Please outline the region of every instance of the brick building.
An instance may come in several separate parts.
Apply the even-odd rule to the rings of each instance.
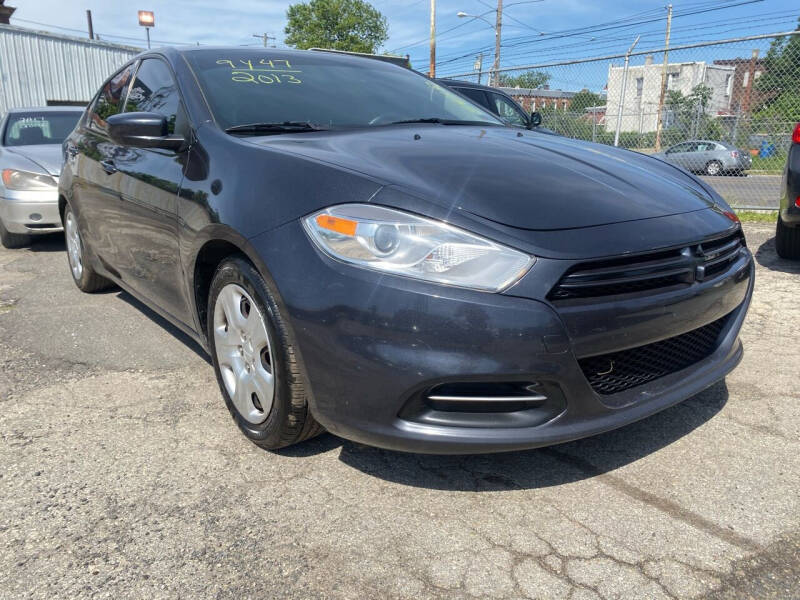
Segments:
[[[501,87],[500,90],[509,95],[528,112],[535,110],[540,110],[547,107],[565,111],[568,109],[575,92],[571,92],[559,90],[552,90],[547,87],[534,89]]]

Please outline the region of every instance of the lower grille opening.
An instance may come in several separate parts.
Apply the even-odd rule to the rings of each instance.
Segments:
[[[566,401],[560,387],[553,382],[515,381],[468,381],[464,382],[447,382],[433,385],[413,394],[399,414],[400,418],[421,423],[440,426],[500,428],[533,427],[543,424],[561,414],[566,406]]]
[[[511,412],[528,408],[538,405],[547,400],[547,396],[541,393],[539,384],[530,382],[522,383],[449,383],[436,386],[426,394],[425,401],[430,407],[436,410],[466,412]]]
[[[720,335],[731,315],[727,315],[717,320],[684,334],[653,343],[622,351],[580,359],[579,364],[591,386],[599,394],[614,394],[641,385],[688,367],[710,356],[718,348]]]
[[[61,224],[53,223],[47,223],[43,224],[37,223],[30,223],[25,225],[26,228],[32,230],[56,229],[61,227]]]

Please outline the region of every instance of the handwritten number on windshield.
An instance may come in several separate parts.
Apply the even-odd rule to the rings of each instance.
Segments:
[[[260,84],[287,83],[301,85],[302,81],[296,74],[303,72],[297,69],[293,69],[288,60],[280,59],[262,59],[255,61],[249,59],[237,61],[238,65],[229,59],[220,59],[216,61],[217,64],[226,65],[231,68],[231,79],[235,82]]]

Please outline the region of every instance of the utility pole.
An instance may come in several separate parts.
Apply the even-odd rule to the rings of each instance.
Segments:
[[[655,143],[655,151],[659,152],[661,148],[661,137],[663,125],[663,111],[666,95],[668,60],[668,53],[670,40],[672,13],[673,8],[671,4],[667,6],[668,13],[667,18],[664,57],[662,72],[661,85],[657,117],[657,123]]]
[[[493,69],[493,78],[494,80],[493,85],[497,87],[499,83],[500,53],[501,39],[502,11],[502,0],[497,1],[495,34],[495,51]]]
[[[614,144],[615,147],[619,145],[619,139],[621,124],[623,113],[623,109],[626,91],[627,79],[630,55],[638,43],[640,36],[637,35],[636,39],[628,50],[625,55],[624,67],[623,72],[622,87],[620,95],[615,133]]]
[[[270,36],[266,33],[262,33],[264,34],[253,34],[252,37],[262,39],[263,43],[263,45],[266,49],[268,46],[268,42],[270,39],[275,40],[276,38],[272,36]]]
[[[429,78],[435,78],[436,49],[435,38],[436,0],[430,0],[430,55]]]
[[[479,53],[476,58],[474,65],[474,70],[477,71],[478,75],[477,83],[480,84],[481,82],[482,75],[483,53]]]
[[[91,10],[87,9],[86,12],[87,17],[88,29],[89,39],[92,40],[94,39],[94,33],[93,28],[92,15]]]

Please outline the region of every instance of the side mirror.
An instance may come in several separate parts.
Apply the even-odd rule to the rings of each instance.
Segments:
[[[169,135],[168,130],[167,118],[156,113],[144,112],[130,112],[108,116],[107,121],[108,133],[112,140],[120,145],[143,148],[160,148],[178,152],[186,148],[186,139],[180,135]]]
[[[534,128],[540,126],[542,122],[542,118],[541,114],[537,111],[532,111],[530,117],[529,122],[530,124],[530,128]]]

